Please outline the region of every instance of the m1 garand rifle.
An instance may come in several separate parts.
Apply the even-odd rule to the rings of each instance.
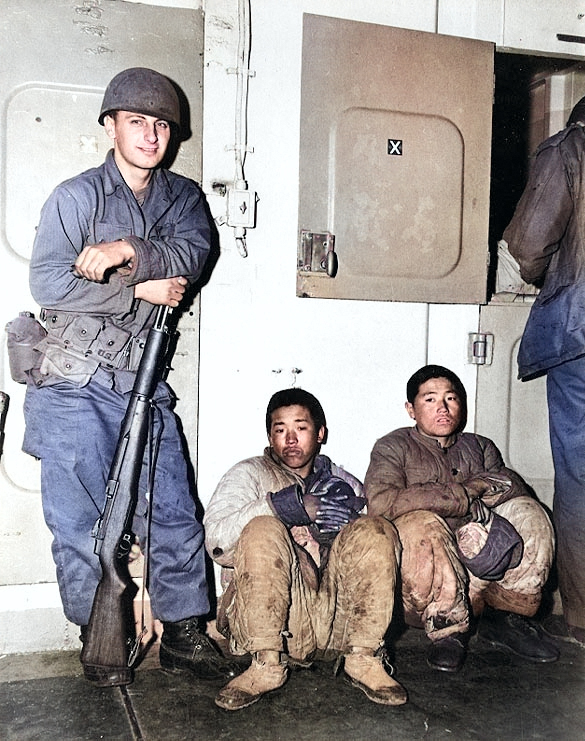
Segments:
[[[102,575],[95,594],[89,624],[82,631],[83,646],[80,658],[86,678],[98,686],[113,686],[130,684],[133,677],[132,666],[138,654],[141,638],[136,636],[132,605],[137,589],[129,574],[127,557],[132,544],[131,527],[137,499],[142,465],[149,434],[153,396],[157,385],[163,376],[170,335],[167,323],[169,307],[160,306],[153,326],[150,330],[145,344],[128,406],[122,424],[115,453],[107,481],[105,505],[97,525],[95,551],[99,556]]]
[[[9,396],[4,392],[0,390],[0,460],[2,456],[5,436],[5,426],[6,420],[9,404]]]

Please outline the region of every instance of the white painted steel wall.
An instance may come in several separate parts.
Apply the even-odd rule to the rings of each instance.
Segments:
[[[359,5],[342,0],[299,0],[276,4],[268,0],[251,0],[253,32],[250,65],[254,74],[249,83],[248,143],[255,150],[246,156],[246,176],[250,187],[258,192],[257,226],[247,234],[248,258],[241,258],[228,226],[220,227],[222,255],[209,284],[202,291],[199,462],[199,493],[204,506],[226,468],[245,457],[259,454],[265,445],[264,412],[270,394],[295,382],[292,368],[300,368],[295,384],[314,392],[324,405],[331,435],[324,452],[359,477],[364,477],[374,441],[389,430],[409,422],[404,410],[405,384],[411,373],[427,361],[448,365],[461,374],[474,398],[475,369],[466,364],[466,332],[477,331],[478,309],[474,306],[428,306],[423,304],[305,299],[295,297],[302,20],[303,12],[327,15],[435,32],[438,12],[434,1],[380,3],[367,0]],[[233,153],[225,149],[234,143],[234,77],[225,71],[236,66],[236,0],[207,0],[206,5],[206,50],[204,80],[204,187],[216,217],[224,212],[226,199],[212,194],[212,182],[233,180]]]
[[[325,452],[360,477],[364,476],[373,442],[387,431],[409,422],[403,408],[405,380],[423,363],[436,362],[452,367],[466,383],[471,400],[475,395],[475,367],[467,364],[467,334],[478,329],[478,307],[302,299],[295,297],[302,12],[490,40],[501,46],[511,42],[521,48],[571,54],[576,50],[568,44],[555,43],[555,32],[582,34],[576,0],[563,3],[563,27],[555,27],[548,2],[519,0],[392,0],[286,0],[250,0],[253,32],[250,66],[256,75],[249,80],[248,141],[254,151],[246,155],[246,179],[259,196],[257,227],[247,233],[248,258],[240,257],[230,228],[220,225],[221,257],[202,295],[199,430],[199,494],[204,507],[225,470],[242,458],[260,453],[265,443],[264,412],[270,394],[295,382],[316,394],[324,404],[331,432]],[[141,0],[151,5],[199,9],[203,5],[206,15],[204,98],[203,185],[215,217],[225,215],[225,199],[213,193],[213,182],[232,182],[236,76],[227,72],[237,64],[237,0]],[[41,611],[56,600],[56,586],[46,585],[50,593],[42,597],[40,589],[15,588],[13,630],[24,624],[24,610]],[[49,625],[28,642],[26,651],[55,648]],[[529,23],[528,14],[533,13],[538,23]]]

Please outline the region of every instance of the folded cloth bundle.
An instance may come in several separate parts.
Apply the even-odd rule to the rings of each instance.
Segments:
[[[456,537],[459,556],[462,562],[470,572],[479,578],[492,581],[500,580],[508,570],[516,567],[520,563],[523,553],[523,542],[521,536],[509,521],[492,511],[487,522],[470,522],[458,529]]]

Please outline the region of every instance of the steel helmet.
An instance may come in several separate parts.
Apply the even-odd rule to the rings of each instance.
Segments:
[[[127,69],[117,74],[110,82],[105,90],[98,122],[102,125],[106,115],[112,111],[122,110],[154,116],[168,121],[180,128],[180,105],[177,93],[173,85],[169,79],[161,74],[149,68],[137,67]]]

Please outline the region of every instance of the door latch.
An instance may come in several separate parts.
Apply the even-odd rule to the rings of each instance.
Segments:
[[[308,230],[301,230],[297,268],[299,271],[319,273],[325,274],[332,278],[336,276],[338,265],[335,250],[335,236],[329,232],[319,233],[315,233]]]

